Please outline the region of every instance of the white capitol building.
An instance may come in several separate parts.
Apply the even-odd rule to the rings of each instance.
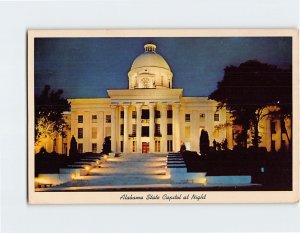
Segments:
[[[182,96],[183,88],[173,88],[173,73],[165,59],[156,52],[157,48],[155,44],[145,44],[144,52],[135,59],[128,74],[128,89],[115,89],[107,90],[109,98],[83,98],[69,99],[71,106],[71,111],[64,114],[65,118],[71,127],[67,133],[67,137],[63,138],[59,136],[56,140],[42,144],[48,152],[55,151],[59,153],[68,154],[72,134],[78,143],[78,151],[82,153],[87,152],[102,152],[104,137],[111,136],[111,152],[138,153],[165,153],[179,150],[183,142],[188,150],[199,151],[199,138],[201,130],[205,129],[209,135],[210,143],[212,147],[212,141],[221,142],[227,138],[228,148],[232,149],[234,145],[235,128],[231,123],[230,114],[224,109],[217,111],[217,102],[210,100],[206,97],[186,97]],[[280,150],[282,140],[288,141],[281,132],[280,121],[267,118],[261,122],[260,132],[262,139],[260,146],[265,146],[269,152],[272,149]]]

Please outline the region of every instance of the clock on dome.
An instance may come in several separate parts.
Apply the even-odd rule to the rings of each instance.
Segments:
[[[148,78],[142,78],[141,80],[142,88],[150,88],[150,79]]]

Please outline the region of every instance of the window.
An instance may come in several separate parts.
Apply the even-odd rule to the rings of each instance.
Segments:
[[[172,110],[167,110],[167,118],[172,118]]]
[[[120,127],[120,135],[124,135],[124,124],[121,124]]]
[[[97,127],[92,127],[92,139],[97,139]]]
[[[92,143],[92,153],[97,153],[97,143]]]
[[[142,137],[149,137],[149,126],[142,126]]]
[[[190,138],[190,133],[191,131],[189,126],[188,126],[186,127],[185,128],[185,138]]]
[[[132,144],[132,152],[136,152],[136,141],[133,141]]]
[[[172,124],[167,124],[167,135],[172,135]]]
[[[140,118],[145,119],[149,119],[149,110],[147,109],[142,109],[142,117]]]
[[[78,153],[83,153],[83,144],[82,143],[78,143]]]
[[[205,120],[205,114],[204,113],[200,113],[200,117],[199,115],[200,119],[200,122],[204,122]]]
[[[214,114],[214,121],[219,121],[219,114]]]
[[[92,123],[97,123],[97,115],[92,115]]]
[[[106,115],[106,123],[111,123],[111,115]]]
[[[190,114],[185,114],[185,122],[190,122]]]
[[[132,111],[132,119],[136,119],[137,117],[137,112],[136,111]]]
[[[167,150],[168,152],[172,152],[173,150],[173,145],[172,140],[167,140]]]
[[[134,136],[135,138],[136,134],[136,127],[137,125],[136,124],[132,124],[132,136]]]
[[[120,149],[122,153],[123,151],[123,149],[124,145],[122,140],[120,143]]]
[[[78,128],[78,138],[81,138],[79,139],[83,138],[83,128]]]
[[[155,110],[155,118],[160,118],[160,111],[159,110]]]
[[[272,121],[271,124],[271,134],[276,134],[276,128],[275,130],[276,123]]]
[[[160,152],[160,142],[161,141],[157,140],[155,142],[155,152]]]
[[[160,124],[155,124],[155,136],[161,136],[160,129]]]
[[[83,115],[78,115],[78,123],[83,123]]]
[[[124,119],[124,111],[120,111],[120,118],[123,119]]]

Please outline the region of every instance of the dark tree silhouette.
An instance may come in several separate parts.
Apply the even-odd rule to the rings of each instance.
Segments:
[[[110,153],[111,151],[111,137],[109,136],[107,137],[105,137],[103,145],[103,153],[106,154]]]
[[[291,69],[281,69],[276,66],[259,62],[259,61],[250,60],[237,66],[230,66],[225,68],[224,76],[222,81],[218,83],[217,89],[208,97],[219,102],[218,108],[226,107],[228,111],[230,111],[233,117],[234,124],[238,124],[242,126],[242,130],[241,135],[243,139],[243,146],[247,148],[247,132],[252,126],[254,131],[252,137],[252,145],[257,149],[260,143],[259,126],[259,121],[271,113],[263,110],[269,106],[275,106],[280,107],[273,111],[278,112],[280,108],[283,115],[291,112],[291,100],[292,82]]]
[[[182,153],[186,151],[186,147],[184,143],[182,143],[180,147],[180,153]]]
[[[199,145],[200,147],[200,151],[201,155],[207,154],[209,150],[209,136],[207,131],[206,130],[202,130],[200,136],[200,141]]]
[[[70,142],[70,145],[69,156],[76,156],[78,153],[77,146],[77,142],[74,136],[73,134]]]
[[[213,147],[214,151],[216,151],[217,145],[217,143],[215,139],[213,141]]]
[[[69,110],[70,105],[66,99],[62,97],[63,91],[59,89],[58,91],[51,90],[50,86],[46,85],[43,90],[40,96],[35,96],[35,142],[38,143],[41,137],[49,137],[54,139],[58,134],[64,136],[64,131],[68,126],[65,121],[63,117],[63,112]]]

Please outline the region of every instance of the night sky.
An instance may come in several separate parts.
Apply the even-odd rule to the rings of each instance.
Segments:
[[[170,66],[173,73],[173,88],[184,88],[184,96],[208,96],[216,87],[218,81],[222,80],[225,67],[229,65],[238,65],[248,60],[256,60],[277,65],[284,68],[290,67],[292,60],[292,40],[288,37],[270,37],[244,38],[238,37],[216,38],[209,37],[205,38],[156,38],[41,38],[35,39],[35,91],[38,95],[46,84],[50,85],[52,89],[63,89],[65,98],[84,98],[107,97],[106,89],[128,89],[128,72],[134,59],[140,54],[144,52],[143,44],[151,42],[157,45],[157,53],[163,56]]]

